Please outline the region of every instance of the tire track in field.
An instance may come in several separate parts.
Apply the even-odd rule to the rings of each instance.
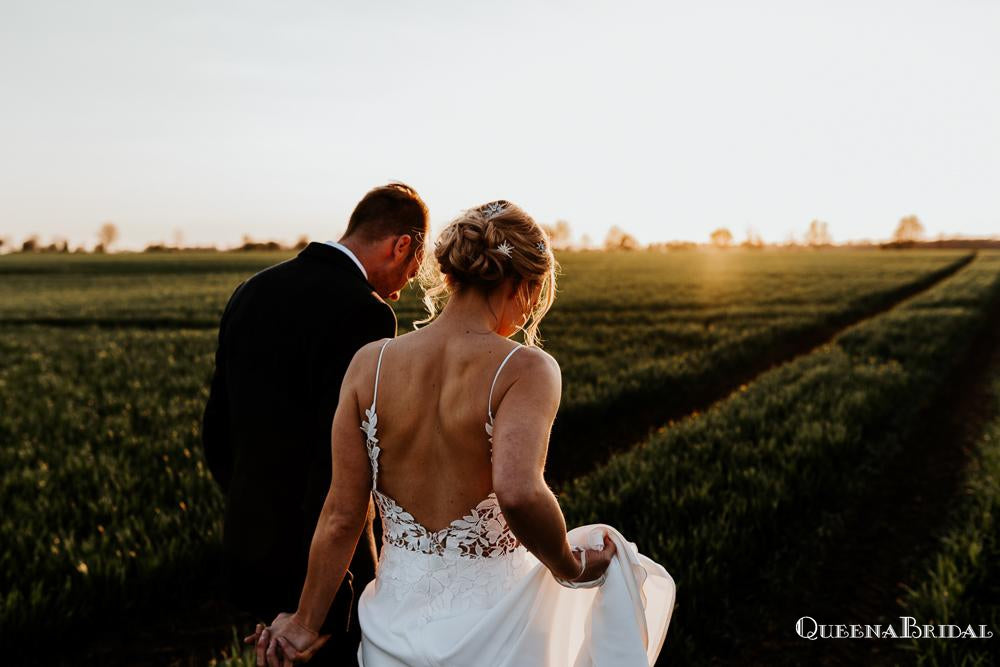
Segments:
[[[901,303],[926,291],[958,272],[973,261],[978,253],[972,252],[937,270],[887,293],[881,301],[864,312],[842,316],[827,324],[810,330],[793,340],[763,350],[754,363],[719,372],[725,379],[718,382],[701,384],[684,396],[664,392],[624,394],[598,410],[581,410],[569,417],[560,415],[553,426],[546,475],[547,481],[557,488],[601,465],[614,453],[630,449],[645,441],[658,429],[704,410],[754,380],[766,371],[812,352],[849,327],[887,312]],[[587,443],[584,456],[580,455],[580,442]]]
[[[717,665],[820,665],[825,667],[910,664],[914,657],[902,648],[907,640],[870,639],[806,640],[794,634],[795,621],[806,614],[821,623],[891,624],[898,632],[901,628],[903,586],[916,587],[923,576],[927,557],[934,555],[938,538],[946,528],[953,501],[961,495],[965,469],[969,461],[969,450],[995,415],[995,403],[991,398],[991,381],[1000,371],[1000,299],[992,304],[989,317],[960,364],[944,379],[935,395],[921,410],[915,426],[894,460],[887,462],[864,494],[844,509],[841,539],[836,539],[800,589],[777,595],[774,613],[765,619],[757,619],[754,635],[738,654],[718,661]],[[957,625],[978,625],[982,619],[952,619]],[[931,623],[931,619],[916,618],[916,624]]]

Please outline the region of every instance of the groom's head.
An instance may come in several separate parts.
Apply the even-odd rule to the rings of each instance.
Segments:
[[[396,301],[400,291],[417,273],[422,260],[428,229],[428,209],[414,189],[401,183],[391,183],[371,189],[357,205],[350,217],[346,231],[340,241],[354,252],[365,267],[369,281],[381,297]]]

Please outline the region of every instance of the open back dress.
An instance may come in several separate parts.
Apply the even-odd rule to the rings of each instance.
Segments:
[[[600,545],[605,532],[616,542],[617,552],[600,587],[573,589],[559,584],[545,566],[519,542],[508,526],[494,492],[439,531],[429,531],[393,499],[378,488],[381,447],[378,437],[377,397],[382,358],[390,338],[380,348],[374,382],[373,401],[362,422],[371,469],[373,498],[382,517],[383,535],[375,579],[366,586],[359,599],[359,620],[362,632],[358,663],[367,667],[432,666],[590,666],[652,665],[662,647],[674,604],[675,584],[664,568],[642,554],[615,529],[600,523],[571,529],[568,538],[572,546]],[[504,358],[493,377],[485,418],[484,447],[492,447],[492,395],[498,376],[519,345]],[[391,454],[395,443],[383,443]]]

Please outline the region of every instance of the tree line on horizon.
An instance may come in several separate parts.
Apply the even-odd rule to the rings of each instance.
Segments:
[[[540,225],[548,235],[553,249],[563,251],[583,250],[630,251],[643,249],[656,251],[692,249],[705,246],[717,249],[735,247],[757,249],[768,247],[787,248],[819,248],[835,246],[828,223],[814,218],[800,239],[791,234],[781,243],[765,243],[759,233],[752,227],[747,228],[744,239],[737,243],[729,228],[719,227],[710,232],[707,243],[701,244],[690,241],[673,241],[655,242],[643,245],[630,233],[618,225],[611,225],[601,245],[595,245],[589,234],[584,234],[575,242],[570,224],[564,220]],[[37,234],[32,234],[24,240],[19,248],[15,248],[6,237],[0,236],[0,252],[89,253],[108,253],[121,235],[115,222],[104,221],[97,231],[98,243],[89,251],[82,244],[70,251],[68,239],[56,237],[47,245],[42,244]],[[301,235],[293,245],[273,240],[259,241],[244,233],[240,246],[223,250],[214,245],[206,246],[189,246],[184,244],[182,230],[174,230],[174,241],[172,245],[161,241],[148,244],[141,252],[165,252],[194,251],[221,252],[302,250],[309,242],[307,235]],[[917,216],[912,214],[900,218],[889,242],[860,241],[841,244],[850,247],[864,247],[877,246],[887,248],[912,247],[924,241],[925,228]],[[1000,239],[939,239],[931,244],[950,243],[966,244],[971,243],[1000,247]]]

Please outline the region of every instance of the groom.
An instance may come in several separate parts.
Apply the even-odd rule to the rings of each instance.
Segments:
[[[358,203],[339,242],[312,242],[295,257],[265,269],[242,282],[234,291],[222,315],[210,394],[204,413],[202,437],[207,465],[226,497],[223,544],[224,565],[230,600],[269,623],[279,612],[296,608],[305,575],[310,542],[331,481],[331,426],[342,380],[354,353],[368,342],[396,335],[396,316],[384,299],[398,300],[399,292],[416,273],[423,254],[428,225],[427,207],[414,190],[406,185],[393,183],[370,190]],[[360,635],[356,611],[360,592],[374,576],[376,552],[370,507],[368,521],[343,584],[332,605],[321,634],[333,634],[312,660],[313,664],[355,664]]]

